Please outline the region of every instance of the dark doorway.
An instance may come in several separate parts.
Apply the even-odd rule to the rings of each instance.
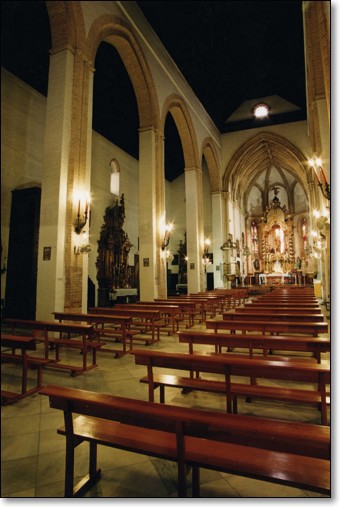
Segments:
[[[214,290],[214,274],[209,272],[208,274],[207,272],[207,290],[209,291]]]
[[[36,297],[37,275],[38,247],[38,242],[40,215],[41,188],[34,187],[26,189],[12,191],[12,199],[8,255],[7,276],[5,298],[5,316],[9,317],[35,320],[36,315]]]

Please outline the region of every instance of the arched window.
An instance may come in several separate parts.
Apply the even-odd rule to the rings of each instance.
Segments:
[[[111,174],[110,179],[110,192],[114,195],[119,196],[120,176],[120,168],[118,163],[116,159],[112,159],[110,163],[110,170]]]
[[[252,221],[251,226],[251,253],[256,254],[258,254],[259,249],[258,248],[258,226],[256,222],[257,221]]]

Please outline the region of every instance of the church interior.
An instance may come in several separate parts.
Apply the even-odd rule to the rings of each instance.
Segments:
[[[252,39],[244,43],[242,72],[253,72],[257,87],[251,92],[234,77],[231,63],[225,79],[212,69],[222,58],[240,16],[250,16],[256,5],[265,10],[274,2],[81,2],[2,2],[1,131],[1,364],[1,486],[3,498],[55,498],[77,496],[92,498],[170,498],[198,496],[205,498],[330,498],[330,380],[331,248],[330,179],[331,1],[276,2],[297,29],[297,38],[301,43],[300,96],[268,85],[266,73],[261,88],[261,62],[249,62]],[[184,50],[187,14],[192,23],[192,36],[203,35],[190,54],[190,35]],[[223,38],[222,25],[228,17],[230,34]],[[73,483],[86,474],[85,478],[76,492]],[[198,72],[205,75],[200,86],[194,79]],[[185,53],[190,56],[188,68],[184,63]],[[291,72],[281,63],[282,74]],[[265,67],[274,73],[274,62]]]

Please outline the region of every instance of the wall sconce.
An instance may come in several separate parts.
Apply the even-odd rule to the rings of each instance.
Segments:
[[[174,258],[174,256],[170,250],[163,250],[162,257],[166,262],[172,262]]]
[[[210,239],[206,239],[204,243],[204,252],[205,256],[209,251],[209,248],[211,244],[211,243]]]
[[[92,247],[88,242],[88,235],[86,231],[82,231],[82,236],[80,236],[79,242],[77,239],[77,245],[74,246],[74,253],[75,255],[84,254],[90,253],[92,251]]]
[[[322,166],[322,162],[321,159],[317,158],[318,159],[309,159],[308,163],[309,163],[310,167],[313,167],[316,178],[320,189],[324,197],[328,200],[330,200],[330,186],[327,180]]]
[[[90,199],[88,194],[87,193],[85,200],[85,205],[84,209],[83,218],[81,218],[81,203],[83,199],[80,198],[82,197],[78,197],[78,208],[77,217],[74,224],[74,229],[76,234],[80,234],[85,225],[86,225],[88,217],[88,211],[89,203]]]
[[[169,224],[167,224],[165,228],[164,237],[162,243],[162,247],[161,245],[162,250],[165,250],[169,244],[171,233],[173,229],[173,224],[171,223]]]
[[[204,256],[202,260],[202,262],[205,267],[213,263],[211,261],[209,257],[209,256]]]

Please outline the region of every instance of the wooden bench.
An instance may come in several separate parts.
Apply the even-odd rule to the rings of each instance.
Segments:
[[[220,413],[163,405],[87,391],[56,386],[46,386],[39,393],[49,397],[50,408],[63,410],[65,425],[57,431],[66,438],[65,497],[81,497],[101,478],[101,470],[97,468],[97,444],[104,445],[177,462],[178,474],[178,497],[185,497],[187,493],[187,478],[188,466],[193,466],[192,481],[193,496],[198,497],[200,493],[199,468],[203,467],[227,472],[237,475],[310,490],[326,495],[330,495],[330,432],[328,427]],[[75,464],[74,449],[84,442],[89,442],[89,459],[88,474],[74,486]]]
[[[178,323],[187,321],[186,328],[193,326],[196,323],[194,322],[196,314],[196,303],[186,300],[181,299],[177,297],[172,298],[166,298],[168,299],[157,298],[154,300],[154,304],[168,305],[171,304],[178,305],[180,308],[181,314],[177,317]]]
[[[97,366],[96,361],[96,352],[103,345],[95,340],[95,334],[93,325],[62,323],[54,321],[45,321],[27,320],[11,318],[6,318],[3,323],[11,328],[11,334],[16,334],[17,330],[23,330],[32,332],[36,340],[44,343],[44,353],[45,359],[49,359],[48,367],[50,368],[70,370],[73,376],[78,375]],[[60,362],[60,347],[81,349],[82,357],[82,366],[66,364]],[[87,357],[89,352],[92,352],[92,364],[87,365]],[[54,360],[50,359],[49,356],[52,350],[56,351]],[[60,335],[59,337],[51,336],[51,333]],[[81,338],[76,340],[74,336]],[[62,337],[66,334],[67,338]]]
[[[42,368],[49,363],[49,360],[44,358],[29,356],[27,351],[36,351],[36,340],[34,337],[3,334],[1,336],[1,347],[11,349],[11,353],[4,350],[1,351],[1,363],[20,364],[22,369],[21,386],[21,392],[19,393],[1,389],[1,398],[2,404],[6,405],[12,403],[32,394],[39,391],[42,386]],[[37,377],[36,386],[29,389],[27,389],[28,381],[28,370],[29,368],[37,370]],[[16,354],[16,349],[20,350],[22,354]]]
[[[154,390],[160,387],[160,402],[165,403],[165,387],[175,387],[184,390],[197,390],[224,394],[226,398],[226,405],[227,411],[237,413],[237,400],[240,395],[246,398],[260,398],[304,404],[311,404],[319,407],[321,414],[321,424],[328,425],[327,406],[330,402],[325,386],[330,385],[330,370],[328,366],[314,363],[273,361],[265,359],[230,357],[224,354],[219,356],[211,356],[192,354],[178,354],[136,349],[131,351],[137,365],[143,365],[147,367],[147,376],[140,379],[140,382],[148,384],[149,401],[154,401]],[[291,381],[315,384],[316,388],[312,390],[269,386],[254,384],[251,379],[258,379]],[[181,377],[174,375],[155,373],[154,368],[160,368],[223,375],[223,380],[216,380],[197,378],[192,375],[188,377]],[[249,377],[251,384],[245,384],[232,381],[231,376]]]
[[[262,312],[271,313],[282,312],[294,314],[306,313],[313,314],[320,314],[321,312],[320,307],[310,307],[300,306],[298,307],[294,305],[293,306],[283,305],[285,306],[279,305],[272,305],[248,304],[243,307],[239,307],[234,311],[237,313],[258,313]]]
[[[145,342],[145,344],[149,344],[154,343],[160,340],[160,327],[165,326],[164,322],[161,318],[160,311],[156,309],[145,309],[129,308],[125,305],[126,309],[105,308],[97,307],[89,308],[89,312],[99,314],[123,316],[130,317],[131,319],[130,330],[138,330],[138,332],[133,334],[132,339]],[[138,335],[148,332],[151,332],[151,338],[143,337]]]
[[[241,349],[247,349],[249,357],[254,357],[254,350],[261,350],[264,357],[268,356],[269,351],[274,350],[278,351],[301,352],[311,353],[318,363],[321,363],[321,354],[330,352],[330,339],[321,337],[281,336],[259,335],[253,335],[249,334],[245,335],[239,334],[235,335],[231,334],[214,333],[207,331],[184,330],[177,332],[180,343],[188,343],[190,355],[194,353],[194,345],[204,345],[213,346],[216,353],[221,353],[222,347]],[[299,360],[296,356],[288,358],[282,355],[276,357],[281,360]],[[269,359],[274,360],[271,354]]]
[[[84,322],[94,326],[94,331],[96,334],[97,338],[102,345],[99,351],[104,352],[113,353],[115,357],[120,357],[128,353],[132,348],[132,340],[133,336],[136,332],[131,330],[130,327],[132,321],[132,317],[120,315],[102,314],[98,314],[95,312],[89,314],[64,312],[53,312],[54,317],[61,322],[65,321]],[[115,349],[107,347],[104,347],[105,343],[101,341],[101,337],[109,337],[113,335],[117,341],[122,342],[122,349]],[[114,326],[108,329],[104,327],[107,324]]]
[[[163,327],[163,323],[158,327],[163,328],[168,331],[168,335],[177,333],[175,332],[179,329],[177,317],[180,315],[180,309],[178,305],[162,305],[152,304],[137,302],[138,303],[118,304],[114,304],[114,309],[118,310],[126,308],[130,309],[155,310],[159,310],[161,319],[164,323]]]
[[[207,319],[205,323],[207,329],[214,329],[215,333],[221,330],[229,330],[233,332],[237,331],[248,332],[257,331],[263,334],[267,333],[274,334],[289,334],[293,333],[306,334],[310,334],[316,337],[320,334],[328,333],[328,322],[306,322],[296,321],[292,322],[287,320],[283,321],[259,320],[254,319],[250,320],[235,319],[231,320],[225,320],[218,317],[211,319]]]
[[[304,312],[298,313],[293,313],[282,311],[270,312],[265,310],[261,311],[250,311],[242,309],[236,309],[231,312],[227,313],[223,313],[223,320],[254,320],[282,321],[287,321],[312,322],[324,322],[324,316],[322,313],[312,314]]]

